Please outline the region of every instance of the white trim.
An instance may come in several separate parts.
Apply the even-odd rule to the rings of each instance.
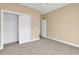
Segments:
[[[18,15],[25,15],[30,16],[30,15],[23,13],[21,13],[13,11],[2,9],[1,8],[1,12],[5,12]]]
[[[79,45],[72,43],[65,41],[55,38],[54,38],[47,36],[48,37],[44,37],[46,38],[57,41],[65,44],[73,46],[79,48]]]
[[[14,41],[12,41],[5,43],[4,44],[4,45],[16,42],[20,41],[18,40]]]
[[[1,47],[0,50],[3,50],[3,47]]]
[[[37,39],[31,39],[30,41],[26,42],[27,43],[29,43],[35,41],[40,40],[40,38],[35,38]],[[20,43],[19,45],[21,45]],[[25,43],[24,43],[24,44],[25,44]]]
[[[38,38],[30,40],[30,42],[40,40],[40,38]]]
[[[16,15],[20,14],[22,14],[14,11],[13,11],[1,9],[1,11],[13,14],[18,14]]]
[[[40,38],[35,38],[37,39],[32,39],[28,42],[26,43],[29,43],[35,41],[40,40]],[[1,51],[3,48],[0,48]],[[13,41],[12,43],[14,43]],[[21,45],[20,43],[19,45]]]
[[[3,46],[3,11],[1,11],[1,48],[0,49],[1,49],[5,48]]]

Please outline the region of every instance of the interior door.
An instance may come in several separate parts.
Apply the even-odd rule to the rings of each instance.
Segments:
[[[31,39],[31,20],[30,16],[26,15],[19,15],[19,44],[22,44],[30,41]]]
[[[42,37],[46,37],[46,20],[41,20],[40,27],[41,25],[40,29],[41,27],[41,32],[40,30],[41,34]]]
[[[18,41],[18,15],[10,13],[4,12],[3,17],[4,17],[3,20],[3,35],[4,33],[3,38],[4,36],[3,40],[4,44],[10,43]]]

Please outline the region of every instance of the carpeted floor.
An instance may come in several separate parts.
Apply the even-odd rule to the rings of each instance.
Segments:
[[[44,38],[41,38],[41,40],[36,41],[24,44],[20,45],[18,43],[14,43],[5,45],[5,48],[2,50],[0,50],[0,55],[78,55],[79,53],[79,48],[76,48],[62,43],[52,40]]]

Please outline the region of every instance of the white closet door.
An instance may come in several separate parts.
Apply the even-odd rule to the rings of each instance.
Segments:
[[[31,39],[31,20],[30,16],[26,15],[19,15],[19,44],[22,44],[30,41]]]
[[[4,13],[3,16],[4,14],[3,23],[3,38],[4,44],[10,43],[18,41],[18,16],[14,14],[8,13]]]

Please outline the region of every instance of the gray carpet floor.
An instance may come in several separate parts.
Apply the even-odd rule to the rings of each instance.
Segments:
[[[2,50],[0,50],[0,55],[78,55],[79,53],[79,48],[76,48],[62,43],[52,40],[44,38],[41,38],[40,40],[28,43],[20,45],[17,43],[13,43],[5,45],[4,49]]]

